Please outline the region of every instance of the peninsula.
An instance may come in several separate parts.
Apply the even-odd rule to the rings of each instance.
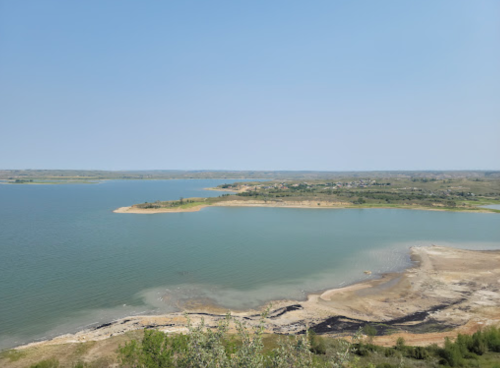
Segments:
[[[488,212],[500,212],[498,209],[483,207],[487,205],[500,205],[500,178],[477,178],[469,177],[449,178],[426,176],[424,177],[387,177],[345,178],[337,180],[314,180],[260,181],[238,182],[207,189],[230,192],[216,197],[178,199],[180,200],[147,202],[117,209],[115,213],[125,213],[146,214],[172,212],[193,212],[209,206],[285,207],[292,208],[399,208],[427,210]]]

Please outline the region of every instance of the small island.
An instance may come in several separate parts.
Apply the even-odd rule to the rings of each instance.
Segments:
[[[144,214],[174,212],[193,212],[209,206],[285,207],[292,208],[397,208],[427,210],[456,211],[493,212],[500,213],[498,209],[483,207],[487,205],[500,204],[500,180],[480,178],[441,178],[430,175],[425,177],[401,178],[345,178],[338,180],[318,180],[258,181],[241,182],[220,185],[214,188],[206,189],[229,192],[216,197],[179,199],[172,201],[157,201],[150,203],[135,204],[129,207],[121,207],[113,212],[119,213],[137,213]]]

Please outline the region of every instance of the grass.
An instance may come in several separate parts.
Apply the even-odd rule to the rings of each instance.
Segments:
[[[75,349],[75,354],[78,356],[83,356],[87,354],[91,348],[95,346],[97,342],[93,341],[88,341],[90,342],[86,342],[78,344],[76,350]]]
[[[209,205],[211,204],[204,201],[194,201],[196,202],[191,202],[182,204],[177,208],[187,209],[203,205]]]
[[[11,362],[15,362],[27,356],[27,352],[24,350],[8,350],[1,353],[0,354],[0,359],[5,359]]]
[[[101,341],[94,341],[79,343],[71,343],[58,345],[36,346],[20,350],[15,349],[4,351],[0,353],[0,368],[28,368],[42,361],[49,361],[55,357],[59,362],[59,368],[70,368],[77,367],[76,363],[83,361],[90,362],[85,368],[100,368],[109,367],[118,362],[118,355],[117,350],[119,346],[133,339],[142,339],[143,333],[142,329],[128,332],[122,335],[114,336]]]
[[[485,198],[476,198],[478,199],[472,201],[470,200],[457,201],[457,204],[464,205],[482,206],[487,205],[495,205],[500,204],[500,200]]]

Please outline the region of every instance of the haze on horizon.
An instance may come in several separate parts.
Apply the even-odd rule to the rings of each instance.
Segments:
[[[161,169],[362,171],[367,170],[500,170],[500,2],[493,0],[447,0],[430,2],[372,1],[256,1],[248,2],[214,1],[152,2],[96,0],[73,2],[53,0],[0,1],[0,169],[95,169],[108,170]]]

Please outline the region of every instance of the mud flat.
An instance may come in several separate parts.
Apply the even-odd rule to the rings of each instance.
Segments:
[[[368,324],[376,328],[378,337],[373,342],[383,345],[393,345],[398,336],[403,336],[409,345],[441,344],[445,336],[455,336],[458,332],[471,333],[485,326],[500,324],[500,251],[472,251],[440,246],[413,247],[410,254],[416,265],[402,273],[387,274],[378,279],[309,295],[306,301],[274,301],[266,320],[267,332],[279,334],[304,333],[309,328],[320,334],[343,336],[351,334]],[[154,328],[167,332],[186,332],[186,315],[196,324],[203,318],[208,326],[215,326],[228,310],[202,301],[191,300],[188,305],[181,306],[185,312],[154,316],[134,316],[121,319],[73,334],[64,335],[51,340],[29,344],[17,349],[104,340],[132,331]],[[232,312],[234,317],[253,325],[259,322],[261,311]]]

